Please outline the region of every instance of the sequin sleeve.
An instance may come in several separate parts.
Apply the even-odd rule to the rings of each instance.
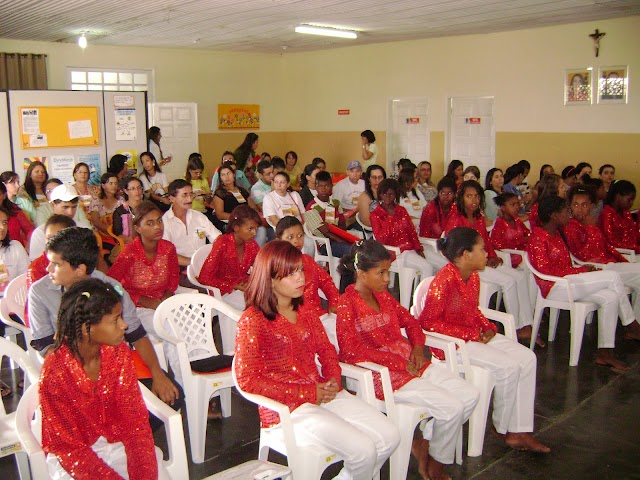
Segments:
[[[627,211],[621,216],[609,205],[605,205],[600,215],[599,221],[601,229],[608,243],[617,248],[623,248],[635,250],[636,253],[640,253],[640,240],[638,226],[633,220],[631,214]]]
[[[383,244],[398,247],[401,251],[410,250],[422,251],[423,248],[419,241],[416,231],[410,216],[404,208],[400,206],[395,206],[394,216],[389,215],[381,206],[377,206],[371,214],[370,218],[372,229],[377,240]]]
[[[197,280],[203,284],[218,288],[222,294],[232,293],[235,284],[227,278],[225,278],[224,272],[221,272],[219,267],[223,264],[223,262],[227,248],[228,235],[220,235],[213,243],[212,248],[203,265]]]
[[[341,381],[342,372],[339,363],[338,355],[335,348],[329,340],[325,329],[317,314],[309,314],[307,320],[309,327],[313,334],[316,346],[316,351],[321,368],[322,374],[322,381],[325,382],[332,378],[338,382],[339,389],[342,390]]]
[[[400,371],[406,370],[407,360],[400,355],[379,349],[371,348],[363,342],[357,332],[356,321],[358,314],[355,302],[350,301],[347,294],[343,294],[340,298],[337,314],[336,329],[341,359],[346,362],[352,364],[356,364],[363,361],[371,361],[387,367],[391,370]]]
[[[135,257],[133,248],[127,246],[118,256],[113,264],[109,269],[107,273],[111,278],[113,278],[122,284],[123,288],[128,292],[133,302],[137,304],[141,294],[129,288],[129,281],[131,278],[131,271],[132,267],[135,262]]]
[[[319,287],[327,298],[328,304],[332,307],[337,306],[340,294],[331,276],[322,268],[314,262],[313,267],[318,277]]]
[[[452,205],[445,230],[446,236],[453,228],[460,227],[467,227],[472,228],[478,232],[482,237],[485,244],[485,249],[487,252],[489,258],[496,258],[497,256],[494,249],[486,228],[486,224],[483,216],[479,216],[475,217],[475,223],[471,224],[466,217],[457,210],[455,205]]]
[[[424,209],[421,216],[419,227],[420,236],[428,238],[440,238],[443,230],[438,213],[437,201],[431,201]]]

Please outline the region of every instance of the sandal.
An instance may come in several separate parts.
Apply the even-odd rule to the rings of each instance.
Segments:
[[[622,374],[628,371],[630,367],[622,365],[617,365],[607,362],[603,362],[596,360],[595,363],[596,365],[605,367],[609,367],[611,371],[618,374]]]

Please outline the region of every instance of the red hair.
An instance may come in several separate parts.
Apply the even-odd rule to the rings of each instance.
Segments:
[[[272,287],[272,280],[286,277],[302,267],[302,253],[289,243],[284,241],[275,240],[268,243],[261,248],[254,262],[253,269],[244,293],[246,307],[253,306],[262,312],[268,320],[274,320],[278,312],[277,310],[278,302]],[[302,297],[291,299],[295,311],[302,302]]]

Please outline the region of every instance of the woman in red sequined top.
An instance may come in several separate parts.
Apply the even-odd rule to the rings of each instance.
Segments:
[[[307,308],[302,299],[305,286],[305,276],[301,252],[289,243],[277,240],[266,244],[258,254],[245,293],[247,308],[238,323],[235,363],[235,371],[239,387],[245,391],[266,396],[289,406],[297,442],[326,447],[344,458],[344,478],[371,479],[396,448],[400,440],[397,428],[381,413],[342,389],[340,384],[341,370],[335,349],[328,340],[315,308]],[[279,423],[278,415],[271,410],[260,408],[261,427],[265,428]],[[321,367],[321,373],[316,365],[316,354]]]
[[[62,297],[54,351],[46,357],[41,374],[39,392],[42,411],[42,443],[44,451],[55,458],[47,460],[51,478],[60,478],[67,473],[77,479],[120,479],[126,476],[132,480],[156,479],[162,466],[158,465],[146,407],[142,398],[129,348],[123,340],[127,326],[121,317],[122,309],[120,297],[111,286],[97,279],[77,281]]]
[[[164,228],[162,220],[162,213],[157,205],[150,201],[143,201],[134,211],[133,227],[137,235],[134,241],[126,246],[107,273],[111,277],[119,281],[130,295],[132,300],[137,305],[137,314],[147,332],[154,334],[153,317],[156,308],[167,298],[173,296],[178,286],[179,278],[179,266],[175,246],[170,242],[162,239]]]
[[[497,432],[503,435],[506,443],[514,449],[548,453],[549,448],[538,442],[530,433],[533,429],[537,359],[532,351],[496,332],[496,327],[484,317],[478,307],[480,280],[478,272],[486,267],[487,255],[482,237],[473,228],[459,227],[452,230],[447,237],[438,241],[438,247],[451,262],[437,274],[430,286],[424,309],[419,318],[423,329],[456,337],[465,340],[471,363],[494,372],[497,381],[494,391],[493,422]],[[440,351],[434,350],[433,354],[438,356]]]
[[[401,252],[400,257],[406,267],[413,268],[420,271],[422,279],[432,275],[434,267],[425,259],[424,249],[419,240],[414,224],[406,210],[397,203],[399,199],[399,185],[396,180],[389,178],[382,181],[378,188],[378,197],[379,205],[369,214],[374,237],[381,243],[399,248]]]
[[[488,234],[483,213],[484,207],[484,196],[482,187],[476,181],[466,181],[461,185],[456,194],[456,201],[445,230],[446,236],[455,227],[466,227],[473,228],[483,239],[486,250],[488,254],[487,268],[479,273],[481,281],[499,285],[502,291],[507,312],[511,313],[514,317],[519,338],[525,340],[530,339],[533,314],[525,274],[521,271],[502,265],[502,261],[495,252]],[[545,345],[539,338],[536,342],[541,346]]]
[[[447,176],[440,180],[437,186],[437,195],[436,199],[428,204],[423,211],[420,221],[419,232],[421,237],[432,238],[440,238],[446,226],[455,199],[456,185],[454,180]]]
[[[574,267],[560,229],[570,222],[569,210],[566,200],[556,196],[544,198],[539,204],[539,214],[544,228],[535,227],[527,247],[527,252],[532,266],[541,273],[566,278],[569,282],[569,286],[574,300],[592,302],[599,305],[598,326],[598,352],[595,360],[597,364],[610,366],[617,371],[626,371],[628,367],[614,357],[615,337],[618,316],[625,327],[625,337],[640,339],[640,329],[626,294],[623,282],[619,274],[613,271],[602,271],[590,264]],[[552,300],[567,300],[567,286],[534,277],[543,296]]]
[[[518,196],[512,193],[506,192],[500,194],[493,199],[494,203],[499,207],[500,213],[495,222],[490,237],[494,248],[501,249],[509,249],[524,250],[529,239],[530,232],[522,220],[518,217],[519,203]],[[522,262],[522,256],[511,253],[511,264],[513,268],[517,268]]]
[[[454,459],[456,439],[460,427],[469,417],[477,403],[478,392],[471,384],[451,374],[443,364],[433,365],[424,357],[425,336],[416,320],[387,290],[391,260],[389,252],[376,240],[365,240],[355,244],[350,255],[343,257],[340,268],[355,275],[357,283],[349,286],[340,298],[337,325],[340,359],[348,363],[373,362],[388,367],[396,401],[426,406],[433,418],[423,432],[424,439],[414,439],[412,451],[417,458],[421,477],[435,480],[448,478],[444,473],[444,464],[451,464]],[[374,373],[375,387],[378,398],[384,398],[379,376]],[[406,332],[408,339],[401,334],[402,327]]]
[[[633,250],[637,253],[640,253],[640,226],[634,222],[630,212],[636,197],[636,188],[631,182],[624,180],[620,180],[612,184],[607,195],[606,204],[603,209],[599,220],[601,228],[608,242],[616,248],[623,248]]]
[[[538,203],[543,199],[550,196],[558,196],[565,199],[569,186],[563,179],[561,176],[553,173],[543,175],[537,185],[536,201],[533,205],[529,213],[529,220],[531,229],[542,226],[538,216]]]

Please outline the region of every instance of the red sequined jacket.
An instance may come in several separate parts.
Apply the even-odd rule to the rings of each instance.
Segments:
[[[336,351],[328,339],[317,312],[314,308],[301,305],[297,312],[297,322],[293,324],[280,314],[272,321],[268,320],[263,313],[254,307],[249,307],[243,314],[238,323],[236,342],[236,376],[240,388],[247,392],[262,395],[287,405],[291,412],[304,403],[316,403],[316,392],[317,384],[326,382],[333,377],[340,384],[341,372]],[[279,416],[274,412],[263,407],[259,409],[262,428],[279,424]],[[322,375],[318,370],[315,361],[316,354],[321,365]]]
[[[531,232],[520,219],[515,219],[515,224],[512,225],[501,217],[498,217],[495,222],[490,237],[494,248],[499,249],[510,249],[525,250]],[[510,254],[511,262],[514,268],[518,267],[522,261],[521,255]]]
[[[28,292],[34,283],[48,274],[47,269],[49,262],[45,251],[41,256],[31,262],[27,270],[27,275],[26,279],[27,291]],[[28,297],[25,307],[25,325],[29,327],[28,308]]]
[[[115,347],[101,346],[101,363],[98,381],[94,382],[88,377],[80,362],[65,345],[46,357],[41,373],[39,394],[42,411],[42,443],[44,451],[56,455],[62,466],[73,478],[92,480],[96,479],[107,480],[122,479],[119,475],[95,454],[91,447],[102,435],[109,443],[123,442],[127,456],[127,468],[130,480],[144,480],[159,478],[153,438],[149,424],[147,410],[143,401],[129,347],[124,342]]]
[[[607,242],[601,230],[595,225],[584,225],[575,219],[571,219],[569,223],[562,229],[570,252],[579,260],[586,262],[600,263],[623,262],[628,261],[616,249]]]
[[[445,231],[445,235],[449,233],[453,228],[460,227],[467,227],[475,229],[482,237],[485,244],[485,249],[487,252],[489,258],[496,258],[497,256],[487,231],[485,219],[482,215],[475,216],[473,225],[467,218],[467,217],[459,212],[454,204],[450,213]]]
[[[605,205],[599,217],[599,225],[607,241],[614,247],[634,250],[636,253],[640,253],[640,231],[629,211],[625,211],[621,217],[610,205]]]
[[[531,229],[532,230],[536,227],[542,228],[542,224],[539,218],[538,214],[538,210],[539,202],[536,202],[531,208],[529,214],[528,213],[528,218]]]
[[[34,229],[33,225],[26,216],[24,212],[18,207],[14,205],[13,212],[13,216],[8,216],[8,232],[11,239],[19,241],[25,248],[28,246],[30,237]]]
[[[167,290],[173,292],[177,289],[179,281],[179,265],[175,247],[170,241],[159,239],[155,259],[147,259],[140,237],[136,237],[133,242],[126,246],[107,273],[111,277],[119,281],[130,296],[133,302],[137,305],[141,296],[156,299],[161,299]]]
[[[339,292],[335,285],[331,276],[315,262],[313,258],[305,254],[302,255],[303,265],[303,269],[305,277],[305,286],[303,296],[305,306],[317,308],[320,316],[328,312],[322,308],[320,297],[318,293],[319,288],[322,291],[327,299],[329,306],[337,306],[339,297]]]
[[[252,241],[245,243],[243,257],[241,261],[238,260],[238,254],[236,248],[234,236],[231,232],[220,236],[214,241],[212,248],[203,265],[198,280],[202,284],[211,286],[219,289],[222,294],[231,293],[237,284],[248,281],[248,274],[250,269],[254,262],[260,248],[256,242]]]
[[[408,250],[423,251],[423,248],[419,241],[415,226],[408,213],[403,207],[396,205],[393,216],[388,214],[379,204],[370,214],[370,220],[373,232],[376,240],[383,244],[398,247],[403,251]]]
[[[451,207],[447,215],[445,215],[437,201],[431,201],[424,209],[421,216],[419,227],[420,236],[430,238],[440,238],[446,226],[453,207]]]
[[[528,256],[532,266],[541,273],[561,277],[569,275],[587,272],[587,270],[584,266],[578,267],[573,267],[569,251],[559,232],[552,236],[544,229],[537,227],[533,230],[527,249]],[[534,275],[535,280],[539,287],[543,296],[546,297],[553,286],[555,282],[540,279]]]
[[[338,307],[336,326],[341,361],[352,364],[369,361],[388,367],[393,389],[397,390],[415,377],[407,371],[407,365],[413,345],[424,345],[425,336],[415,318],[387,291],[373,294],[381,307],[379,312],[372,309],[356,291],[354,285],[350,285],[340,299]],[[383,399],[382,385],[378,374],[373,374],[377,398]],[[409,341],[402,335],[401,328],[405,328]],[[420,371],[421,375],[429,365],[427,361]]]
[[[496,326],[485,317],[479,310],[479,299],[480,279],[477,272],[473,272],[466,282],[462,279],[459,269],[450,262],[439,271],[431,283],[427,296],[424,309],[419,318],[419,322],[424,330],[448,335],[467,341],[479,341],[480,333],[490,329],[496,331]],[[431,349],[433,355],[444,360],[443,352],[438,349]]]

